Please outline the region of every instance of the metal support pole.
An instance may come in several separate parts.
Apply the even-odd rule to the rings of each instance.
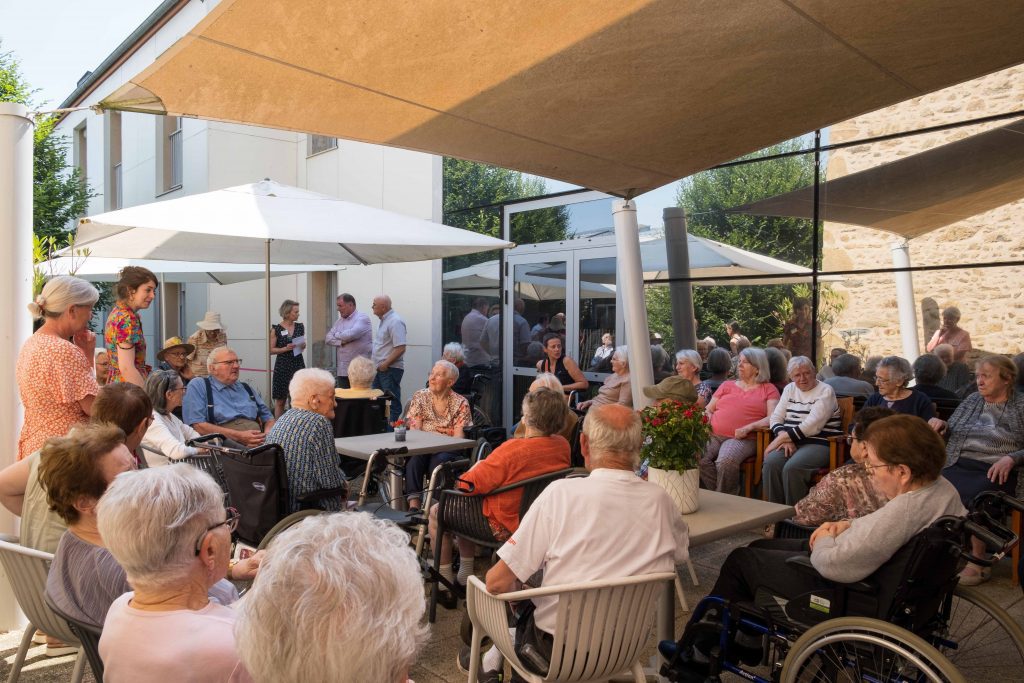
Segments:
[[[665,207],[663,212],[671,304],[673,332],[675,339],[676,349],[696,349],[696,340],[695,317],[691,282],[687,281],[680,281],[676,278],[689,278],[691,274],[689,261],[687,232],[685,212],[681,207]]]
[[[894,273],[895,285],[903,355],[910,363],[914,362],[920,353],[915,299],[913,287],[913,276],[911,272],[905,270]],[[897,240],[890,245],[894,268],[910,268],[909,243],[905,240]]]
[[[266,387],[267,391],[266,396],[266,401],[272,412],[273,410],[272,377],[272,356],[270,352],[271,344],[271,326],[270,257],[270,251],[271,239],[267,238],[265,242],[265,329],[267,336],[267,344],[265,354],[268,360],[266,368]]]
[[[819,328],[818,318],[820,300],[818,275],[821,263],[820,203],[821,133],[820,129],[814,132],[814,194],[812,224],[812,284],[811,288],[812,300],[812,311],[810,337],[811,341],[811,359],[816,369],[818,364]]]
[[[0,468],[14,462],[23,416],[22,407],[18,398],[15,365],[18,352],[31,334],[31,321],[25,306],[32,300],[33,135],[34,122],[25,106],[14,103],[0,103],[0,271],[5,275],[0,280],[0,315],[6,324],[0,328],[0,337],[7,352],[0,364],[0,433],[7,443],[0,453]],[[0,588],[0,629],[12,630],[25,624],[9,586],[5,580]],[[0,507],[0,531],[16,534],[15,517]]]
[[[617,288],[621,295],[619,302],[623,308],[626,331],[633,406],[639,410],[651,403],[642,393],[642,387],[654,385],[654,379],[650,348],[650,343],[639,242],[639,232],[635,203],[631,200],[614,200],[612,209],[617,249]]]

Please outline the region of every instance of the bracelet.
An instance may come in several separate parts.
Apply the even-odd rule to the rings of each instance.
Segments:
[[[228,562],[227,577],[230,580],[232,580],[234,567],[238,564],[239,560],[233,559]]]

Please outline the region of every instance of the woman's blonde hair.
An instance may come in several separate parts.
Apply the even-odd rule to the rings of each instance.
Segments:
[[[99,299],[99,292],[92,284],[80,278],[66,275],[52,277],[44,286],[40,294],[27,306],[35,321],[44,317],[51,318],[57,318],[72,306],[88,306],[92,308]]]

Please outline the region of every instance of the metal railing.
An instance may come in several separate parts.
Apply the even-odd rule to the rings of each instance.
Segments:
[[[183,176],[182,131],[180,128],[169,135],[170,167],[171,174],[170,179],[170,188],[182,186]]]

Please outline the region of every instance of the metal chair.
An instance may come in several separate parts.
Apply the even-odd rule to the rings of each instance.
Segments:
[[[2,535],[0,539],[0,560],[19,605],[29,622],[26,626],[8,678],[8,683],[18,682],[34,632],[38,628],[51,636],[71,645],[80,646],[80,642],[65,620],[56,615],[44,600],[44,595],[48,571],[54,555],[18,545],[16,538]],[[87,658],[80,647],[72,674],[72,683],[79,683],[82,679]]]
[[[657,600],[675,577],[674,571],[632,577],[584,582],[511,592],[497,596],[488,593],[484,584],[475,576],[470,577],[467,587],[467,609],[473,625],[469,681],[475,683],[479,674],[481,643],[487,636],[517,672],[528,682],[571,681],[578,682],[601,681],[628,671],[637,683],[646,681],[639,658],[650,634]],[[542,596],[558,596],[557,615],[550,665],[546,675],[540,676],[526,669],[516,653],[507,618],[508,603]]]
[[[56,606],[48,595],[44,594],[46,605],[59,617],[66,621],[70,629],[77,637],[82,646],[96,683],[103,683],[104,666],[98,650],[102,629],[91,624],[77,620],[64,613]]]

